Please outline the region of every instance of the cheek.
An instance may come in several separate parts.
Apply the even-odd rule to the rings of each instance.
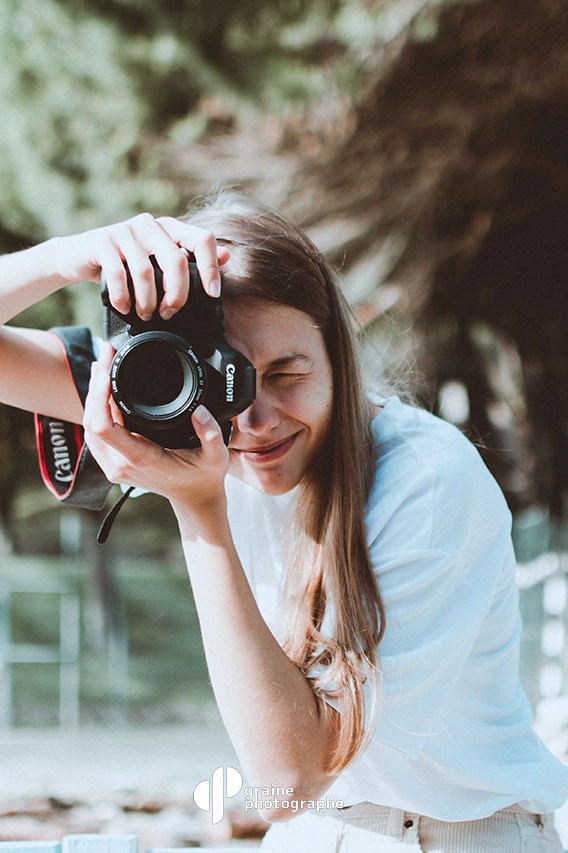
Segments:
[[[295,419],[315,427],[329,420],[332,408],[332,386],[318,386],[299,384],[277,393],[278,400],[276,404],[280,409]]]
[[[331,421],[332,411],[332,390],[331,386],[325,388],[320,386],[305,395],[302,401],[302,409],[303,419],[317,437],[318,442],[323,441],[327,432]]]
[[[325,404],[321,411],[320,418],[320,430],[322,434],[322,439],[328,432],[331,424],[333,407],[333,399],[331,391],[330,392],[326,399]]]

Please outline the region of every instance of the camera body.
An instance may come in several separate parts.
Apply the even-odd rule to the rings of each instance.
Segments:
[[[127,314],[120,313],[111,305],[104,275],[102,276],[103,336],[116,350],[110,372],[112,397],[121,411],[125,426],[129,431],[138,433],[167,448],[198,448],[200,444],[191,423],[190,415],[199,404],[205,405],[221,426],[224,440],[227,445],[231,431],[231,420],[250,405],[255,397],[255,369],[246,357],[231,347],[225,340],[221,298],[211,297],[204,291],[196,264],[189,259],[190,287],[187,303],[169,320],[161,319],[157,309],[149,321],[140,320],[133,306]],[[163,296],[163,276],[155,258],[151,256],[159,305]],[[128,288],[134,307],[134,290],[131,274],[126,266]]]

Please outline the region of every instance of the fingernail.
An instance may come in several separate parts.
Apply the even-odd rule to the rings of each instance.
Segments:
[[[194,411],[193,416],[199,424],[206,424],[211,420],[211,416],[209,412],[203,405],[199,405]]]
[[[175,314],[176,310],[172,308],[165,308],[164,310],[160,312],[160,315],[162,319],[166,321],[171,319]]]
[[[211,296],[216,298],[220,296],[221,292],[221,285],[220,278],[215,277],[210,280],[209,287],[209,292]]]
[[[144,313],[139,315],[140,319],[145,322],[147,322],[151,320],[153,315],[153,313],[149,312],[151,313]]]

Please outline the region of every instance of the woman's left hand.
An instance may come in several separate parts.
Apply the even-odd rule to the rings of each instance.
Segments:
[[[174,507],[199,516],[214,506],[224,505],[224,479],[228,469],[229,456],[219,425],[205,407],[199,406],[192,415],[192,423],[202,448],[191,450],[175,450],[165,449],[142,436],[130,432],[124,428],[119,410],[111,398],[109,372],[114,350],[109,344],[104,344],[100,359],[93,364],[83,423],[88,447],[110,482],[133,486],[159,494],[169,499]]]

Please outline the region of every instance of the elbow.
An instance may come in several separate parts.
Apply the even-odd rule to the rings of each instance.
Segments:
[[[305,811],[321,812],[331,806],[328,798],[322,799],[325,793],[337,777],[337,773],[329,771],[329,758],[333,742],[329,736],[325,738],[312,738],[311,748],[302,747],[286,754],[284,760],[278,765],[273,760],[270,767],[263,766],[260,778],[263,781],[270,779],[272,784],[268,787],[255,787],[248,789],[253,792],[257,801],[256,808],[263,820],[269,823],[287,822]],[[338,718],[334,715],[331,722],[336,726]],[[277,788],[273,783],[275,776],[279,780]],[[250,774],[253,779],[256,774]]]
[[[291,811],[284,809],[263,808],[265,807],[259,809],[259,815],[265,822],[269,824],[286,822],[291,819],[294,815]]]
[[[259,814],[264,821],[269,824],[287,822],[306,810],[309,806],[303,804],[301,799],[291,799],[289,800],[284,800],[280,803],[267,803],[259,808]]]
[[[332,778],[327,778],[324,784],[313,785],[304,783],[287,787],[272,787],[268,789],[254,789],[257,800],[256,807],[262,819],[268,823],[280,823],[289,821],[303,812],[310,810],[320,812],[328,806],[321,798],[333,780]]]

